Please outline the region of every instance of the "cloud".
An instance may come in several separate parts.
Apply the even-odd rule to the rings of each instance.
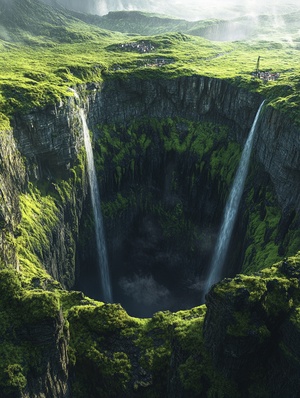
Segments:
[[[298,0],[291,0],[287,2],[283,2],[279,0],[265,0],[264,2],[257,0],[223,0],[173,0],[172,2],[168,0],[84,0],[56,0],[62,5],[68,8],[76,11],[85,12],[93,14],[104,15],[111,11],[119,11],[124,10],[129,11],[136,10],[152,12],[168,15],[189,20],[200,20],[212,18],[225,19],[231,19],[246,15],[252,15],[252,16],[264,14],[271,15],[276,15],[297,10],[300,10],[300,5]],[[46,3],[54,0],[42,0]]]
[[[194,281],[189,284],[188,288],[197,292],[202,292],[205,286],[205,280],[199,278],[201,277],[197,276],[196,276]]]
[[[151,305],[159,303],[159,302],[168,298],[170,293],[167,288],[157,283],[152,276],[141,276],[135,275],[131,278],[122,278],[119,283],[120,286],[124,293],[135,300],[140,304]]]

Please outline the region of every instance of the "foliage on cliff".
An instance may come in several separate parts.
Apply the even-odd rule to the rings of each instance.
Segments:
[[[114,199],[110,198],[108,202],[103,204],[103,212],[106,217],[115,217],[126,207],[131,205],[130,196],[121,206],[124,185],[123,179],[131,179],[143,185],[143,176],[149,168],[156,167],[150,163],[155,163],[165,169],[164,159],[178,159],[180,170],[174,170],[171,183],[173,191],[186,191],[187,195],[200,183],[198,174],[206,168],[212,179],[218,178],[220,191],[222,186],[227,190],[234,177],[240,154],[240,146],[229,138],[229,132],[226,126],[206,122],[198,123],[178,118],[161,120],[145,118],[133,121],[130,125],[112,125],[98,126],[98,133],[99,137],[96,148],[95,157],[97,168],[103,179],[110,178],[114,181],[119,194]],[[184,174],[187,183],[182,188],[180,178]],[[130,191],[124,194],[130,195]]]

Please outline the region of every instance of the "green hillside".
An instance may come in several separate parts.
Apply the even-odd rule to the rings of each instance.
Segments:
[[[127,35],[102,29],[78,19],[65,10],[44,5],[37,0],[14,0],[9,3],[3,0],[0,4],[0,50],[1,54],[0,63],[0,100],[3,124],[12,113],[58,101],[69,94],[68,87],[84,82],[117,77],[125,77],[130,73],[144,78],[163,77],[174,77],[197,74],[230,80],[234,83],[259,92],[272,100],[274,106],[293,111],[295,120],[299,119],[298,113],[299,95],[299,52],[296,46],[269,40],[254,40],[247,42],[212,42],[200,37],[178,33],[166,33],[147,37]],[[261,70],[271,70],[281,74],[277,82],[265,82],[259,79],[253,79],[251,73],[255,70],[257,57],[261,56]],[[106,17],[123,15],[149,19],[153,18],[157,21],[166,21],[161,17],[153,16],[149,17],[139,13],[114,13]],[[140,52],[137,45],[143,42],[151,43],[151,51]],[[168,20],[175,24],[190,24],[183,21]]]
[[[231,20],[213,19],[194,21],[188,21],[181,19],[168,17],[164,15],[154,14],[137,11],[115,11],[103,16],[82,14],[73,12],[72,15],[88,23],[93,24],[104,29],[126,33],[144,35],[154,35],[169,32],[179,32],[192,35],[199,36],[212,40],[220,41],[253,40],[264,39],[268,41],[277,40],[283,41],[289,44],[294,41],[297,46],[300,40],[299,31],[299,22],[300,12],[296,11],[291,13],[286,13],[281,16],[267,15],[262,15],[258,17],[250,16],[239,17]]]

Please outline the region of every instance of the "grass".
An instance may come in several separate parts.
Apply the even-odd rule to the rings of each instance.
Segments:
[[[65,13],[50,11],[39,6],[38,11],[33,12],[31,7],[37,2],[26,0],[22,16],[17,8],[15,20],[9,24],[3,15],[3,28],[6,34],[0,32],[0,102],[1,109],[0,118],[0,129],[7,129],[7,118],[12,116],[15,112],[26,112],[35,107],[42,107],[50,103],[56,103],[70,95],[68,87],[91,81],[100,81],[110,78],[126,78],[130,73],[140,78],[173,78],[185,75],[197,74],[231,81],[232,83],[260,93],[268,98],[274,107],[290,113],[296,123],[300,123],[298,108],[300,102],[299,93],[300,54],[296,47],[292,47],[282,42],[263,41],[233,42],[212,42],[202,38],[179,33],[167,33],[149,37],[137,36],[132,37],[119,33],[107,31],[85,23]],[[121,51],[116,45],[146,39],[155,47],[151,53],[144,54]],[[273,70],[282,74],[279,81],[266,83],[251,77],[251,72],[255,71],[256,59],[261,56],[261,70]],[[152,66],[157,58],[166,59],[169,63],[161,67]],[[44,15],[44,21],[39,20]]]

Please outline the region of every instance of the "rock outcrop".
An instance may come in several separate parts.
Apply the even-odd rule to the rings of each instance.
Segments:
[[[204,345],[210,354],[215,367],[220,371],[225,378],[232,381],[238,386],[239,396],[244,397],[269,396],[280,397],[285,396],[296,397],[300,387],[299,382],[299,336],[298,317],[299,265],[299,257],[295,257],[253,276],[238,275],[232,279],[226,279],[213,287],[207,296],[207,312],[204,325]],[[293,272],[293,278],[289,274],[289,270]]]
[[[4,397],[15,398],[49,398],[69,398],[69,383],[68,379],[69,365],[68,349],[69,339],[68,326],[61,310],[57,295],[52,292],[40,289],[27,290],[22,286],[23,280],[21,274],[13,270],[2,270],[0,284],[1,301],[0,302],[1,320],[0,324],[1,328],[0,395]],[[54,288],[49,284],[48,289]]]

